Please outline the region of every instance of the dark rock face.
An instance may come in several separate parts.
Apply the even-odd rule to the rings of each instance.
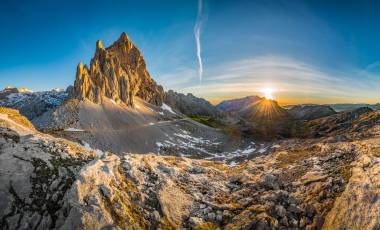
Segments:
[[[286,127],[289,121],[292,119],[287,110],[278,105],[276,101],[263,98],[256,96],[249,96],[247,97],[224,101],[217,105],[217,108],[243,119],[240,122],[240,129],[243,134],[259,139],[269,140],[283,136],[288,136]]]
[[[330,106],[322,105],[296,105],[298,106],[293,106],[290,110],[289,108],[289,112],[295,119],[302,120],[311,120],[315,119],[332,115],[336,113]]]
[[[367,107],[363,107],[357,109],[341,112],[330,116],[317,119],[307,122],[307,124],[312,133],[314,137],[328,136],[340,134],[359,133],[363,133],[362,130],[366,130],[375,125],[379,124],[380,120],[380,114],[378,110],[374,111]]]
[[[124,32],[117,41],[108,48],[104,48],[101,41],[98,41],[96,45],[96,52],[94,57],[91,61],[89,68],[81,63],[77,67],[76,79],[74,85],[73,96],[79,99],[86,98],[96,103],[101,103],[103,96],[111,99],[118,103],[124,103],[130,106],[134,106],[134,97],[137,96],[150,103],[157,105],[162,105],[164,94],[162,86],[156,84],[156,82],[151,78],[146,66],[144,59],[140,51],[131,41]]]
[[[258,123],[272,123],[272,122],[276,123],[285,119],[285,120],[289,118],[288,112],[283,108],[279,106],[277,102],[273,100],[269,100],[256,96],[249,96],[247,97],[224,101],[216,106],[223,111],[231,113],[236,114],[245,119],[251,121]]]
[[[251,105],[263,99],[257,96],[248,96],[246,97],[237,99],[227,100],[223,101],[217,105],[217,109],[218,108],[226,112],[238,112],[244,108],[246,108]]]
[[[173,90],[169,90],[165,96],[165,103],[184,114],[190,116],[195,115],[204,116],[208,116],[216,118],[220,118],[225,116],[223,112],[214,106],[209,102],[203,98],[199,98],[190,93],[186,95],[181,93],[174,92]]]

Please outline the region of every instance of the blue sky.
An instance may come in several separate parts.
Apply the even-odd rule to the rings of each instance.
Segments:
[[[173,89],[185,93],[189,92],[216,102],[223,99],[255,94],[260,94],[261,88],[273,88],[275,98],[282,103],[380,102],[380,14],[380,4],[375,1],[303,1],[202,0],[203,7],[201,17],[201,52],[204,70],[202,83],[199,81],[194,30],[198,8],[198,0],[171,1],[167,0],[159,1],[63,1],[59,0],[47,1],[12,1],[2,0],[0,10],[0,87],[11,85],[39,90],[66,87],[74,82],[76,65],[80,61],[89,62],[94,52],[96,40],[101,39],[106,47],[120,36],[121,32],[126,32],[143,53],[152,77],[167,89]]]

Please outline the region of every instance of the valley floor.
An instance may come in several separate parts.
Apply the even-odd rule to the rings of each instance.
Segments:
[[[169,106],[165,105],[161,107],[155,106],[136,98],[136,106],[132,108],[117,104],[106,98],[102,104],[95,104],[85,100],[75,105],[77,113],[72,122],[64,122],[61,117],[66,117],[72,113],[69,105],[65,105],[55,114],[47,114],[47,119],[42,118],[33,122],[37,124],[46,124],[50,125],[55,122],[49,120],[56,115],[60,125],[67,123],[64,127],[47,128],[51,134],[84,144],[103,151],[110,151],[121,155],[126,152],[139,153],[157,153],[161,155],[183,156],[197,159],[218,160],[232,165],[273,151],[279,144],[272,142],[254,142],[250,139],[239,136],[233,136],[221,130],[210,127],[194,121],[182,114],[174,112]],[[44,125],[40,125],[39,129],[46,129]]]

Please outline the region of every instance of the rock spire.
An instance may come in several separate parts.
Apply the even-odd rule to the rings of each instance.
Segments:
[[[154,81],[147,70],[145,61],[140,51],[132,42],[129,38],[126,33],[122,33],[119,39],[108,48],[104,48],[102,43],[99,39],[96,44],[96,51],[94,56],[90,63],[89,67],[81,62],[77,65],[76,79],[74,85],[74,89],[73,93],[76,98],[82,99],[86,98],[96,103],[101,103],[104,97],[112,99],[118,103],[124,103],[130,106],[134,106],[134,97],[137,96],[150,103],[157,105],[162,105],[164,94],[163,88]]]

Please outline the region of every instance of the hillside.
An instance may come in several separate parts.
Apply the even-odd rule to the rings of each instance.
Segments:
[[[335,136],[339,135],[348,136],[355,134],[360,135],[366,135],[365,131],[374,127],[379,123],[379,111],[374,111],[367,107],[363,107],[357,109],[345,111],[338,113],[334,115],[314,120],[307,123],[307,127],[308,126],[312,132],[312,136],[318,137],[323,136]]]
[[[175,92],[173,90],[169,90],[165,95],[165,103],[180,112],[188,116],[195,116],[193,115],[213,117],[221,119],[227,116],[223,112],[214,106],[209,102],[205,99],[196,97],[191,94],[187,94],[187,95]]]
[[[312,140],[295,141],[291,140],[282,142],[273,153],[255,158],[236,166],[230,166],[217,162],[169,156],[145,155],[126,153],[122,155],[96,150],[61,139],[37,132],[26,122],[18,122],[27,118],[7,119],[16,115],[14,111],[0,110],[0,141],[2,152],[0,156],[0,226],[6,229],[14,228],[65,229],[79,228],[90,229],[112,228],[129,229],[153,229],[157,228],[192,229],[203,228],[220,229],[271,229],[296,228],[335,229],[336,225],[351,229],[363,228],[370,229],[379,224],[380,217],[376,208],[380,205],[377,199],[369,199],[368,196],[376,196],[375,189],[380,185],[375,178],[379,169],[377,162],[379,157],[379,128],[367,130],[374,138],[352,142],[329,143]]]
[[[295,105],[297,106],[293,106],[288,110],[292,117],[298,120],[310,120],[317,119],[322,117],[326,117],[332,115],[336,113],[331,107],[323,105]]]

